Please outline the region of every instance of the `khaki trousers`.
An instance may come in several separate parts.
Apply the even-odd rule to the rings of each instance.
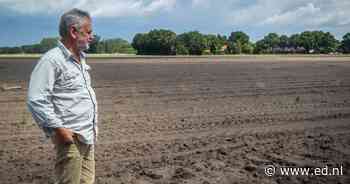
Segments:
[[[53,137],[53,142],[55,146],[56,153],[55,174],[56,177],[55,184],[93,184],[95,179],[95,170],[94,149],[94,145],[89,145],[85,144],[78,140],[77,136],[74,136],[74,144],[59,144],[55,141],[55,137]]]

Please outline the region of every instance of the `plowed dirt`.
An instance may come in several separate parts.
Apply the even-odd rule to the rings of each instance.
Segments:
[[[350,183],[350,58],[328,57],[244,57],[240,58],[216,57],[202,58],[94,59],[87,61],[92,68],[91,73],[99,104],[99,138],[96,147],[96,183],[101,184],[134,184],[166,184],[187,183],[191,184],[276,183]],[[23,183],[53,183],[54,149],[49,139],[45,140],[44,135],[33,121],[25,104],[26,92],[30,73],[36,61],[32,59],[0,59],[0,84],[8,86],[20,85],[23,89],[0,91],[0,183],[8,184]],[[278,170],[283,167],[306,168],[342,168],[342,176],[283,176]],[[273,165],[277,168],[274,176],[267,176],[264,168],[269,165]]]

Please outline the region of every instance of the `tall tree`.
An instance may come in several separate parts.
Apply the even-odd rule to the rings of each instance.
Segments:
[[[136,50],[138,55],[141,55],[146,53],[145,48],[147,34],[145,33],[137,33],[134,37],[132,43],[132,47]]]
[[[201,55],[206,48],[208,48],[207,43],[205,36],[200,33],[197,31],[192,31],[190,32],[189,32],[178,35],[176,41],[178,45],[184,45],[188,51],[190,55]]]
[[[305,48],[306,53],[326,53],[335,52],[339,44],[338,42],[333,35],[328,32],[326,33],[322,31],[305,31],[300,34],[299,41],[299,46]]]
[[[249,36],[245,33],[241,31],[237,31],[235,32],[231,32],[231,33],[228,39],[229,42],[233,42],[235,43],[240,42],[242,44],[247,44],[249,41]]]
[[[276,53],[279,48],[280,42],[280,38],[278,34],[274,33],[269,33],[269,34],[265,36],[262,40],[257,41],[256,46],[255,53]]]
[[[245,33],[241,31],[237,31],[235,32],[231,32],[231,33],[228,39],[228,49],[230,53],[235,54],[240,54],[244,51],[246,52],[250,52],[249,40],[249,36]]]
[[[339,42],[331,33],[327,32],[325,33],[321,32],[321,37],[319,38],[320,40],[318,41],[319,43],[317,50],[319,51],[319,53],[327,54],[336,52],[340,44]]]
[[[175,54],[176,35],[177,34],[169,30],[165,30],[161,29],[160,30],[154,29],[156,30],[152,30],[148,33],[140,34],[141,33],[136,34],[133,40],[132,45],[137,51],[137,54],[156,55],[171,55]]]
[[[300,38],[299,34],[294,34],[289,37],[289,42],[290,46],[296,49],[299,45],[300,39]]]
[[[280,43],[280,38],[278,34],[276,33],[270,33],[263,39],[265,39],[268,46],[269,51],[273,53],[276,53],[276,49],[277,49]]]
[[[340,47],[343,53],[348,53],[346,54],[350,53],[350,32],[346,33],[343,37],[343,40],[341,41],[341,45]]]
[[[315,48],[316,43],[314,35],[311,31],[305,31],[301,33],[299,39],[299,45],[304,48],[305,48],[306,53],[310,53],[314,51],[313,49]]]
[[[222,48],[225,43],[220,36],[219,34],[218,36],[209,34],[210,35],[205,35],[207,43],[208,48],[212,54],[219,54],[219,52],[220,52]]]
[[[279,47],[283,48],[287,48],[290,47],[290,42],[289,37],[285,35],[281,35],[279,39]]]

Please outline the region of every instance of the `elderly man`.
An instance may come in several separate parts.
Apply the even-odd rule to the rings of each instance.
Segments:
[[[91,86],[91,81],[88,71],[90,68],[86,63],[85,55],[83,51],[89,49],[89,44],[93,38],[92,33],[91,18],[88,12],[77,9],[72,9],[62,15],[59,26],[59,33],[61,37],[57,47],[52,49],[43,55],[32,72],[30,80],[27,103],[34,119],[47,136],[52,138],[56,152],[56,160],[55,167],[56,183],[94,183],[95,174],[94,145],[97,134],[97,104],[94,91]]]

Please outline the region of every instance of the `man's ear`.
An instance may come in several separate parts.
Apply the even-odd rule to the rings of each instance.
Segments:
[[[70,36],[74,39],[78,38],[77,37],[78,32],[76,27],[72,26],[71,26],[69,30],[71,30],[69,32]]]

